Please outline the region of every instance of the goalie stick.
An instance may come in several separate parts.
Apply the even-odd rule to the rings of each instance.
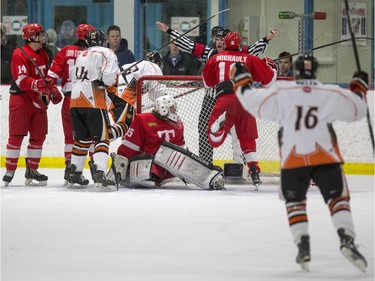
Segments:
[[[168,46],[172,43],[176,41],[178,39],[184,36],[190,32],[201,26],[202,26],[216,16],[222,13],[226,12],[230,10],[230,8],[229,8],[222,10],[215,14],[211,16],[205,20],[200,24],[193,27],[187,31],[180,35],[175,39],[172,40],[155,51],[150,54],[149,56],[153,54],[152,53],[158,52]],[[129,68],[125,69],[118,74],[128,73],[127,72],[129,69],[135,66],[149,57],[147,55],[146,57],[136,62],[132,65]]]
[[[361,68],[358,53],[355,37],[353,32],[351,22],[349,13],[349,9],[348,0],[345,0],[346,13],[347,17],[348,24],[349,30],[351,37],[353,49],[355,57],[357,68],[358,71],[361,71]],[[370,117],[369,108],[367,104],[367,113],[366,115],[369,132],[372,144],[373,151],[373,155],[375,153],[374,140],[373,130]]]

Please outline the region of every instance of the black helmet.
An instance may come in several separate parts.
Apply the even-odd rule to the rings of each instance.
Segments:
[[[316,77],[316,73],[318,66],[318,62],[316,58],[312,55],[310,54],[306,54],[304,55],[300,55],[296,60],[294,64],[294,75],[296,79],[315,79]]]
[[[158,65],[159,66],[163,65],[162,64],[162,56],[157,52],[149,52],[146,56],[146,60],[149,61],[150,61]]]
[[[221,28],[222,29],[218,29],[215,35],[215,39],[219,37],[220,38],[225,38],[225,37],[230,31],[229,29],[225,29]]]
[[[211,37],[215,37],[218,30],[224,29],[220,26],[214,26],[211,30]]]
[[[93,46],[105,46],[106,42],[106,38],[103,31],[99,30],[93,30],[88,33],[86,41],[88,45],[88,46],[92,47]]]

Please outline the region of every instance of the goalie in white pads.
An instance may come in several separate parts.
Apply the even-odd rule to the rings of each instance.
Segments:
[[[118,155],[112,155],[113,162],[113,166],[107,174],[107,179],[119,181],[121,185],[125,185],[128,167],[129,167],[129,181],[131,186],[133,185],[149,187],[157,187],[167,182],[175,176],[186,182],[192,183],[204,189],[222,189],[224,184],[222,169],[207,163],[198,156],[185,149],[184,131],[184,127],[177,113],[177,104],[173,97],[166,95],[155,99],[154,108],[151,113],[142,113],[137,115],[130,127],[122,143],[117,150]]]

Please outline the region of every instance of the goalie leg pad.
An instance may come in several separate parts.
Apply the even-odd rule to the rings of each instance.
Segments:
[[[118,155],[114,153],[111,153],[112,162],[111,167],[108,172],[106,176],[107,179],[116,183],[121,181],[125,181],[127,173],[128,166],[129,164],[129,160],[125,157],[121,155]]]
[[[141,156],[136,156],[131,158],[130,161],[129,176],[130,184],[133,185],[138,185],[146,187],[154,187],[156,183],[151,180],[151,170],[153,162],[154,156],[152,155],[139,155]]]
[[[219,167],[213,166],[212,164],[205,161],[198,156],[185,149],[168,142],[163,142],[156,154],[154,159],[154,163],[164,168],[173,175],[181,179],[194,184],[203,189],[223,189],[224,183],[223,170]]]

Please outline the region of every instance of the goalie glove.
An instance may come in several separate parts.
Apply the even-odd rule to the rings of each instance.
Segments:
[[[249,72],[247,68],[244,64],[237,62],[232,66],[230,70],[229,75],[231,79],[234,83],[234,91],[236,92],[238,87],[246,88],[250,87],[251,89],[251,84],[253,81],[252,75]]]
[[[360,96],[361,97],[366,95],[367,94],[368,86],[368,73],[367,73],[363,71],[357,71],[353,74],[353,78],[349,86],[349,89],[354,93]]]
[[[211,134],[215,135],[216,133],[224,127],[224,125],[226,118],[226,111],[225,111],[214,121],[210,128],[210,130]]]
[[[233,81],[232,80],[229,80],[221,82],[220,83],[216,85],[216,93],[215,97],[217,98],[218,97],[225,94],[229,94],[234,93],[233,85]]]

